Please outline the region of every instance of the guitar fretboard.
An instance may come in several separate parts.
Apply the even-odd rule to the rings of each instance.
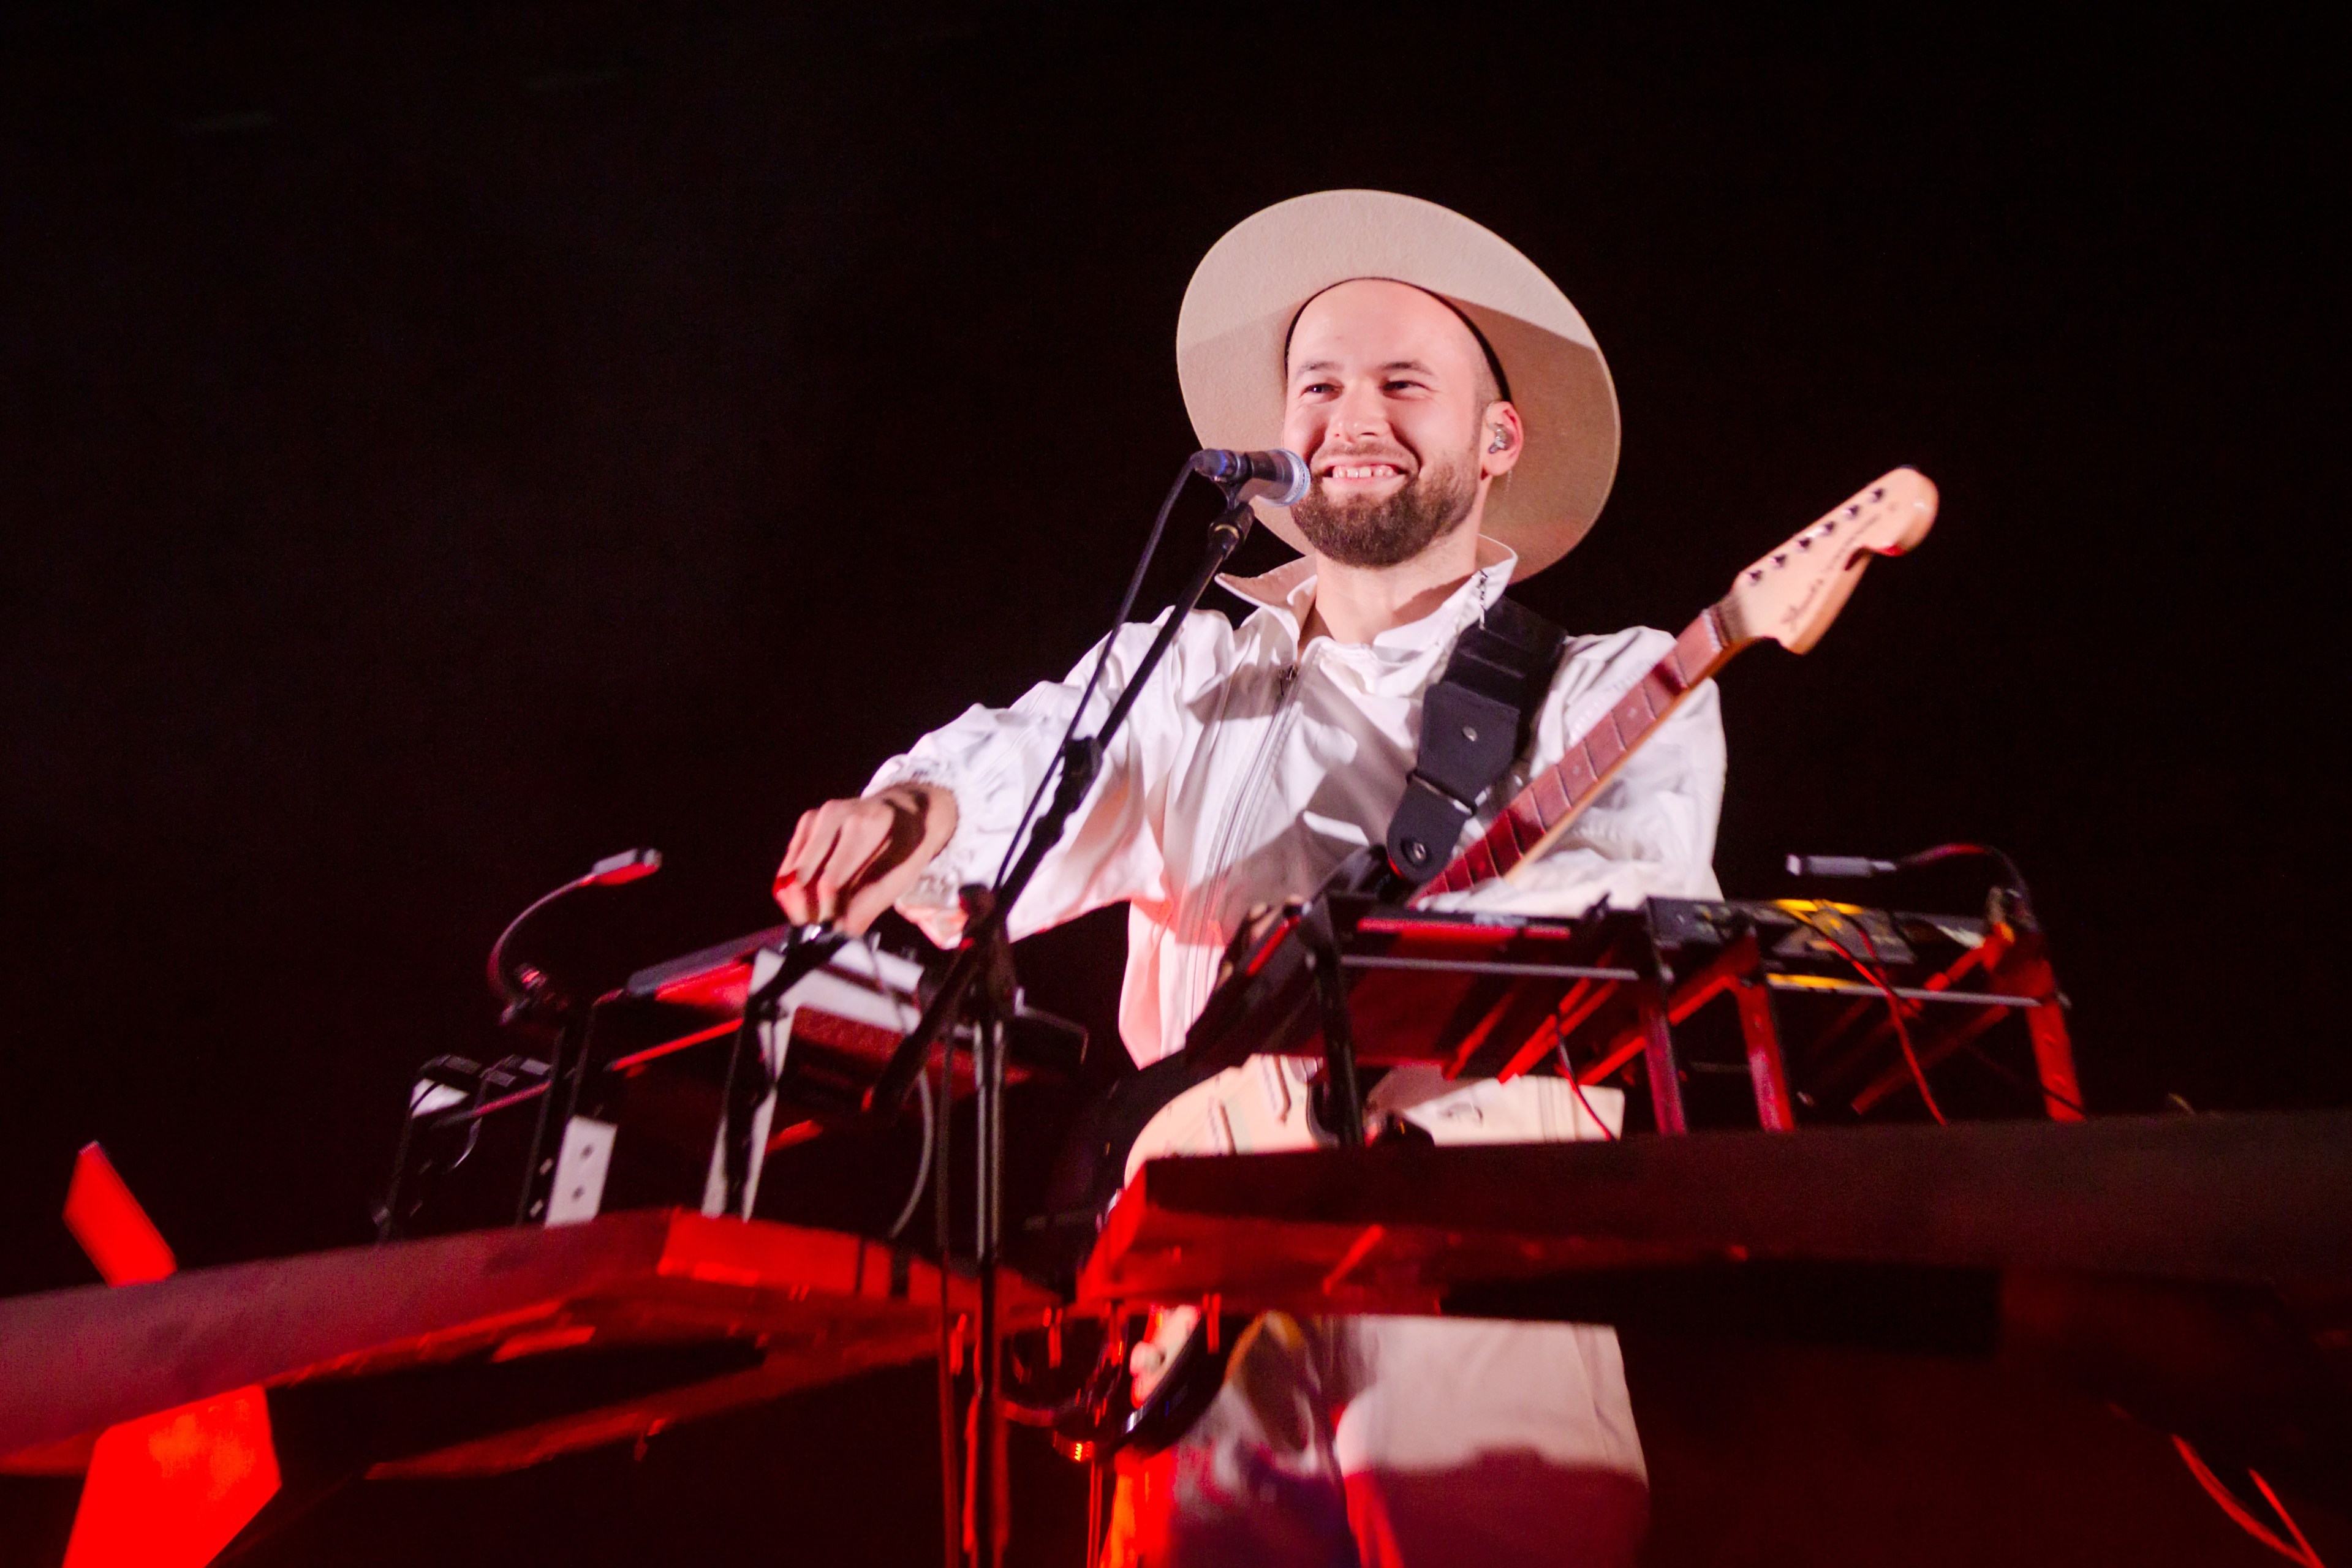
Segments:
[[[1413,904],[1506,875],[1550,846],[1615,777],[1632,754],[1696,688],[1751,641],[1738,625],[1738,609],[1727,600],[1713,605],[1682,632],[1669,652],[1593,726],[1570,743],[1562,759],[1535,779],[1506,807],[1487,831],[1416,894]]]

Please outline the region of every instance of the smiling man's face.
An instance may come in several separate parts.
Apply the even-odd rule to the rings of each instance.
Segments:
[[[1344,565],[1375,569],[1401,565],[1456,528],[1474,522],[1484,500],[1486,477],[1508,467],[1517,455],[1518,417],[1499,397],[1482,350],[1465,323],[1448,306],[1417,287],[1388,280],[1358,279],[1330,287],[1307,304],[1294,324],[1287,357],[1284,445],[1305,455],[1314,479],[1309,494],[1293,508],[1292,517],[1318,555]],[[1502,449],[1490,451],[1497,426],[1508,428]]]

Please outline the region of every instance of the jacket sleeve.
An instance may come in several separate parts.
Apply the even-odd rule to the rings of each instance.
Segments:
[[[1628,760],[1622,769],[1556,844],[1511,877],[1432,900],[1433,907],[1528,915],[1574,915],[1605,898],[1622,909],[1654,896],[1720,898],[1712,859],[1725,779],[1726,752],[1717,686],[1710,681],[1699,686]],[[1538,725],[1532,753],[1538,769],[1558,761],[1570,741],[1587,733],[1670,647],[1673,640],[1662,632],[1639,629],[1573,643]],[[1472,843],[1531,774],[1516,768],[1479,813],[1458,847]]]
[[[1098,653],[1098,643],[1063,680],[1038,684],[1006,709],[974,706],[881,767],[864,791],[868,797],[895,784],[914,781],[945,787],[956,799],[959,821],[950,841],[896,907],[942,946],[959,940],[963,924],[956,893],[966,883],[993,882],[1013,843],[1024,809],[1048,774]],[[1016,938],[1112,903],[1160,894],[1165,878],[1160,816],[1178,733],[1176,706],[1190,672],[1215,664],[1217,635],[1229,632],[1222,616],[1197,613],[1188,621],[1105,756],[1097,779],[1012,914],[1010,928]],[[1099,726],[1158,631],[1157,621],[1124,626],[1115,636],[1101,684],[1088,701],[1081,733]]]

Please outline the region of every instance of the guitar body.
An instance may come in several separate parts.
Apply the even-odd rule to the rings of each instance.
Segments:
[[[1232,1069],[1205,1068],[1179,1052],[1122,1081],[1084,1114],[1066,1145],[1048,1194],[1048,1212],[1064,1222],[1068,1243],[1048,1267],[1072,1279],[1102,1221],[1132,1176],[1148,1160],[1166,1156],[1304,1149],[1331,1143],[1313,1120],[1310,1060],[1256,1056]],[[1158,1452],[1178,1440],[1213,1400],[1223,1378],[1227,1352],[1244,1323],[1234,1321],[1215,1337],[1204,1332],[1199,1308],[1180,1307],[1152,1311],[1131,1344],[1126,1323],[1112,1323],[1105,1337],[1105,1359],[1077,1397],[1050,1418],[1071,1453]]]
[[[1142,1125],[1121,1166],[1121,1186],[1131,1180],[1146,1161],[1160,1157],[1272,1152],[1305,1149],[1334,1143],[1318,1125],[1312,1107],[1314,1060],[1288,1057],[1257,1056],[1191,1084],[1173,1095]]]
[[[1065,1143],[1043,1205],[1061,1239],[1032,1247],[1026,1264],[1035,1275],[1069,1285],[1113,1202],[1144,1161],[1169,1155],[1268,1152],[1328,1145],[1333,1142],[1313,1121],[1311,1071],[1319,1064],[1311,1059],[1255,1058],[1236,1069],[1204,1068],[1181,1051],[1122,1080],[1082,1113]]]

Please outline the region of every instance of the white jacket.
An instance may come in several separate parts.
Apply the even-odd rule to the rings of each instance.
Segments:
[[[1236,628],[1211,611],[1191,615],[1106,757],[1102,775],[1016,907],[1009,924],[1016,937],[1122,900],[1131,908],[1120,1030],[1134,1060],[1145,1065],[1176,1050],[1208,996],[1220,954],[1252,907],[1310,894],[1355,847],[1381,841],[1415,758],[1423,691],[1439,676],[1458,632],[1502,593],[1516,560],[1508,549],[1482,538],[1478,570],[1435,612],[1356,646],[1318,637],[1301,652],[1298,635],[1316,588],[1312,560],[1302,559],[1257,579],[1219,580],[1257,608]],[[1514,878],[1439,899],[1436,906],[1555,915],[1578,913],[1605,895],[1622,908],[1653,894],[1719,897],[1711,864],[1726,758],[1713,683],[1696,690],[1555,848]],[[1092,650],[1065,681],[1038,685],[1008,709],[972,708],[878,770],[866,793],[911,779],[943,785],[956,796],[960,821],[950,841],[898,906],[939,943],[958,936],[957,887],[994,879],[1024,807],[1048,768],[1096,655]],[[1665,632],[1639,629],[1571,640],[1536,727],[1533,750],[1490,795],[1460,841],[1466,847],[1532,772],[1552,765],[1672,644]],[[1158,622],[1121,628],[1085,727],[1097,726],[1157,632]]]

